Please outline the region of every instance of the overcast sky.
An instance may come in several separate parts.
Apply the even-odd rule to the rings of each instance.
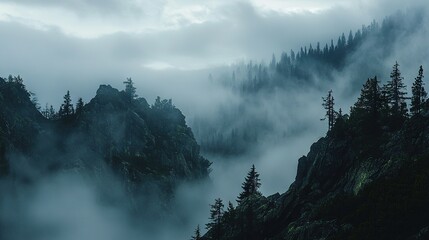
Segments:
[[[347,33],[375,20],[381,22],[383,18],[401,10],[429,6],[429,0],[251,0],[247,1],[231,0],[157,0],[0,0],[0,76],[21,75],[28,89],[37,95],[41,104],[49,103],[58,108],[66,91],[70,90],[74,102],[81,95],[86,103],[94,94],[99,84],[111,84],[115,87],[122,88],[122,81],[129,77],[134,79],[139,96],[146,97],[150,104],[158,96],[171,99],[187,116],[188,124],[193,114],[207,114],[207,109],[214,111],[216,104],[241,102],[236,95],[220,86],[207,85],[208,73],[216,74],[222,67],[244,60],[269,61],[273,52],[278,56],[283,52],[319,41],[323,44],[338,37],[342,32]],[[312,91],[291,95],[296,102],[287,101],[290,107],[277,99],[285,98],[283,91],[264,100],[261,108],[271,110],[272,115],[279,115],[279,122],[285,129],[297,122],[308,124],[311,120],[314,126],[300,136],[267,148],[265,152],[237,164],[214,164],[214,180],[217,190],[213,191],[216,197],[234,200],[251,160],[256,163],[263,180],[262,191],[266,194],[285,191],[295,176],[297,159],[308,151],[310,145],[320,135],[325,133],[325,125],[321,128],[319,118],[323,115],[320,103],[322,93]],[[415,76],[421,58],[428,62],[427,46],[427,33],[408,42],[384,64],[390,68],[399,55],[401,66]],[[101,209],[96,221],[101,221],[101,227],[108,228],[110,224],[99,219],[105,219],[105,210]],[[90,200],[87,208],[92,208],[91,214],[98,210]],[[335,93],[339,93],[342,86],[333,87]],[[421,55],[418,65],[412,60]],[[348,78],[346,73],[340,74],[338,78]],[[205,210],[209,204],[203,203]],[[196,210],[193,204],[189,209]],[[68,191],[65,195],[69,200]],[[414,79],[407,77],[407,81]]]
[[[72,95],[82,96],[88,101],[100,83],[116,83],[119,88],[122,80],[129,76],[134,78],[141,95],[172,94],[164,87],[172,83],[160,84],[173,76],[188,79],[190,75],[171,74],[171,70],[187,71],[192,70],[204,70],[233,63],[242,60],[269,61],[273,52],[279,55],[283,51],[288,51],[317,41],[326,42],[342,33],[358,29],[363,24],[368,24],[374,19],[379,21],[396,11],[427,4],[424,0],[401,1],[393,0],[253,0],[246,1],[228,0],[207,1],[193,0],[174,1],[170,0],[60,0],[0,0],[0,76],[20,73],[29,89],[37,94],[42,105],[46,102],[60,102],[66,90],[71,90]],[[198,77],[205,76],[207,72],[199,72]]]

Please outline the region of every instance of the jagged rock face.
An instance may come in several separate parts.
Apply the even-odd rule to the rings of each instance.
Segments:
[[[86,105],[76,121],[81,134],[86,136],[89,145],[96,152],[104,153],[106,161],[120,168],[125,167],[127,172],[131,171],[143,178],[148,174],[168,176],[180,179],[193,179],[207,176],[208,161],[202,158],[199,153],[199,147],[194,138],[191,129],[187,127],[182,113],[172,106],[164,109],[151,108],[143,97],[130,101],[126,94],[109,86],[101,85],[96,96]]]
[[[123,92],[106,85],[101,85],[95,97],[85,106],[81,112],[72,116],[55,120],[48,120],[43,117],[31,101],[28,93],[22,85],[1,80],[0,85],[0,148],[1,152],[0,161],[1,174],[6,175],[10,174],[28,177],[25,173],[19,172],[18,159],[25,158],[27,162],[35,165],[30,167],[38,170],[40,175],[63,169],[75,168],[84,171],[96,172],[105,171],[113,172],[134,185],[143,185],[148,182],[159,181],[166,183],[171,188],[180,181],[207,177],[210,163],[199,154],[199,147],[194,138],[191,129],[186,125],[185,118],[179,110],[170,104],[151,108],[144,98],[132,99]]]

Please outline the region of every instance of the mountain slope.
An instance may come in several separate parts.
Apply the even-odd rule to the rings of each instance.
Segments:
[[[365,84],[358,102],[353,106],[350,116],[338,114],[333,128],[328,131],[327,135],[312,145],[308,154],[299,159],[296,179],[287,192],[266,197],[259,194],[253,194],[233,208],[229,207],[221,219],[220,228],[222,233],[220,239],[295,239],[299,240],[310,239],[428,239],[429,209],[429,150],[429,104],[425,103],[422,113],[416,113],[411,117],[404,113],[395,112],[395,108],[389,106],[386,98],[381,98],[381,91],[367,92],[365,88],[370,85]],[[375,77],[366,82],[375,84],[373,89],[381,89]],[[212,239],[214,233],[211,228],[203,239]]]

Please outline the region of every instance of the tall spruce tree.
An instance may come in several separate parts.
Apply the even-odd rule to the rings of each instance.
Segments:
[[[351,109],[350,113],[350,117],[351,121],[355,123],[354,125],[361,129],[358,131],[363,131],[369,134],[377,134],[380,129],[380,125],[383,120],[383,118],[387,113],[385,108],[387,108],[381,87],[380,86],[377,77],[367,79],[361,90],[361,94],[357,101]]]
[[[389,105],[389,111],[391,116],[398,119],[407,117],[407,105],[405,101],[407,99],[406,94],[406,87],[403,82],[403,78],[399,69],[399,63],[395,62],[393,69],[390,75],[390,79],[385,86],[384,89],[386,93],[386,97]]]
[[[64,101],[60,108],[59,112],[59,116],[62,117],[66,117],[70,116],[74,114],[74,110],[71,98],[70,93],[68,90],[66,94],[64,97]]]
[[[243,190],[238,197],[238,198],[237,202],[240,203],[245,199],[250,196],[255,194],[259,194],[258,190],[261,185],[259,175],[260,174],[256,172],[255,167],[256,166],[252,165],[251,169],[247,175],[244,182],[243,181],[242,188]]]
[[[328,93],[327,97],[325,98],[322,97],[323,102],[322,105],[326,111],[326,113],[325,118],[321,119],[322,121],[328,119],[328,131],[331,130],[334,125],[335,118],[334,103],[334,99],[332,95],[332,91],[331,89]]]
[[[382,90],[379,84],[377,77],[375,76],[374,78],[370,78],[366,81],[361,90],[360,96],[352,109],[352,113],[356,113],[359,112],[370,115],[370,117],[378,117],[383,108],[383,97]]]
[[[218,240],[221,238],[222,232],[222,219],[224,212],[224,205],[221,199],[220,198],[216,199],[215,198],[215,202],[211,207],[210,212],[209,223],[206,224],[206,228],[208,231],[212,231],[213,240],[214,239]]]
[[[415,79],[415,82],[413,83],[412,90],[411,106],[410,110],[412,115],[414,116],[416,115],[421,114],[422,111],[427,97],[427,93],[424,88],[424,84],[423,79],[424,75],[423,74],[423,68],[421,65],[419,69],[418,75]]]

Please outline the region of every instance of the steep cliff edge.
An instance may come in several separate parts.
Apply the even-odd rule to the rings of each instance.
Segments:
[[[219,239],[294,239],[298,240],[311,239],[427,239],[429,218],[429,194],[427,190],[429,186],[429,116],[419,115],[406,120],[400,129],[393,130],[381,125],[382,131],[372,133],[356,131],[355,126],[348,118],[342,119],[327,135],[312,145],[308,154],[300,158],[295,181],[286,193],[273,195],[268,197],[257,195],[250,197],[236,207],[225,212],[222,225],[224,235]],[[213,231],[209,231],[203,239],[210,239],[213,235]]]

